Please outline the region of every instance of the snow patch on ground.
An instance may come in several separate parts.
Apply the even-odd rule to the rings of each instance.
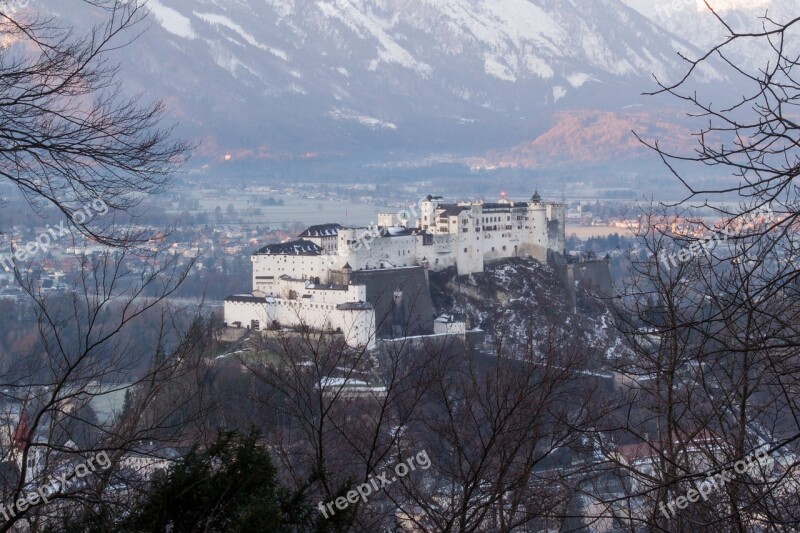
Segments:
[[[147,7],[153,15],[158,24],[164,28],[168,32],[183,38],[192,39],[197,37],[191,25],[191,20],[173,9],[165,6],[157,0],[151,0],[147,3]]]
[[[398,129],[396,125],[390,122],[386,122],[370,116],[359,113],[350,109],[341,109],[335,108],[329,112],[328,115],[337,120],[353,121],[373,129],[389,129],[393,130]]]
[[[288,91],[296,94],[305,95],[307,94],[307,91],[301,86],[295,83],[291,83],[287,88]]]
[[[214,26],[221,26],[233,31],[239,35],[245,42],[252,46],[271,53],[284,61],[288,60],[288,56],[285,51],[265,45],[257,41],[254,36],[249,33],[240,26],[227,17],[222,15],[207,13],[202,13],[194,12],[194,15],[204,21]]]
[[[527,0],[484,0],[483,7],[490,16],[494,18],[510,37],[517,42],[524,40],[531,40],[547,46],[553,51],[559,51],[559,44],[563,44],[566,40],[566,34],[562,27],[543,10]]]
[[[275,56],[284,61],[288,61],[289,59],[288,54],[284,51],[280,49],[273,47],[268,47],[268,51]]]
[[[216,64],[227,71],[236,78],[237,68],[242,65],[241,61],[226,48],[218,43],[212,43],[211,48],[211,54],[213,59]]]
[[[272,7],[274,11],[278,14],[280,18],[284,18],[290,15],[294,12],[294,0],[266,0],[266,3]]]
[[[588,81],[597,81],[589,75],[584,73],[576,72],[565,76],[566,79],[572,87],[577,89],[583,85]]]
[[[530,73],[546,80],[553,76],[552,69],[548,62],[534,52],[538,51],[546,57],[562,55],[570,38],[568,32],[541,8],[526,0],[484,0],[477,2],[473,0],[422,0],[425,9],[440,13],[436,23],[449,37],[441,43],[447,52],[453,55],[464,53],[462,42],[476,41],[490,50],[491,59],[485,59],[485,73],[505,81],[514,81]]]
[[[401,46],[376,22],[366,14],[361,12],[352,3],[342,0],[338,0],[332,3],[317,2],[317,7],[325,17],[338,19],[355,33],[363,39],[366,34],[378,41],[378,58],[383,62],[397,64],[413,71],[423,77],[427,78],[433,70],[431,66],[418,60],[407,50]]]
[[[501,80],[506,81],[515,82],[517,79],[516,75],[505,65],[499,62],[497,58],[488,55],[485,59],[484,68],[485,72],[490,75]]]
[[[553,77],[554,71],[547,62],[537,56],[527,55],[525,59],[525,64],[528,71],[543,79],[549,79]]]
[[[567,89],[562,86],[554,86],[552,90],[553,94],[553,102],[557,102],[561,99],[566,96],[567,92]]]

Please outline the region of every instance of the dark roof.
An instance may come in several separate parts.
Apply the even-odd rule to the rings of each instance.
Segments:
[[[233,295],[225,298],[226,302],[254,303],[264,303],[266,298],[262,297],[257,297],[250,295]]]
[[[303,239],[298,239],[292,241],[276,244],[271,244],[264,247],[257,251],[254,255],[318,255],[322,252],[322,248],[310,241]]]
[[[381,236],[386,238],[413,235],[417,234],[418,230],[415,228],[391,227],[393,228],[381,228]]]
[[[312,290],[331,290],[346,291],[350,288],[348,285],[338,284],[317,284],[311,283],[306,286],[307,289]]]
[[[485,210],[490,209],[509,210],[517,205],[513,202],[506,203],[483,203],[483,209]]]
[[[308,282],[308,279],[304,278],[295,277],[288,274],[284,274],[280,276],[279,275],[279,279],[284,280],[286,280],[298,282]]]
[[[448,218],[451,216],[457,216],[462,212],[466,210],[470,210],[472,208],[469,206],[460,206],[456,204],[443,204],[439,205],[439,209],[444,209],[444,212],[439,215],[440,218]]]
[[[370,310],[374,308],[372,304],[368,302],[350,302],[337,305],[337,310]]]
[[[343,226],[337,223],[328,223],[330,224],[314,225],[309,227],[298,236],[300,237],[330,237],[337,236],[339,231]]]
[[[531,199],[532,202],[539,202],[541,201],[541,197],[538,193],[538,190],[536,190],[533,195]]]
[[[443,313],[435,318],[434,321],[440,321],[440,319],[444,319],[443,321],[450,323],[455,322],[464,322],[465,318],[463,315],[455,313]]]

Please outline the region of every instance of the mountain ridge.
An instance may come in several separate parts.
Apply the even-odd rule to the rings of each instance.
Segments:
[[[284,0],[226,2],[221,0],[149,0],[151,30],[143,37],[118,53],[127,87],[164,99],[181,125],[178,133],[200,141],[199,161],[225,161],[225,157],[260,160],[359,159],[376,163],[449,153],[465,163],[544,138],[552,118],[583,109],[618,113],[631,106],[652,104],[640,94],[656,87],[652,78],[675,79],[686,66],[676,52],[700,54],[682,37],[661,26],[658,17],[633,8],[634,0],[595,0],[591,2],[552,0]],[[86,14],[77,0],[32,0],[30,8],[48,11],[80,25]],[[721,83],[722,77],[710,67],[701,72],[703,81]]]

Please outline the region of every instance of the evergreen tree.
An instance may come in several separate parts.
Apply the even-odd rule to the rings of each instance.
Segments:
[[[218,532],[276,532],[301,531],[334,532],[347,530],[352,517],[346,512],[338,513],[326,521],[308,501],[304,490],[290,491],[281,487],[277,479],[276,470],[266,450],[260,445],[258,430],[252,430],[247,434],[232,432],[220,432],[215,442],[206,449],[195,447],[166,473],[155,477],[146,493],[138,501],[133,502],[130,514],[115,521],[102,512],[73,521],[65,520],[59,531],[76,532],[164,532],[181,533],[211,531]]]

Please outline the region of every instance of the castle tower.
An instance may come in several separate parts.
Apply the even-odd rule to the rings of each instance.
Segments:
[[[342,285],[351,285],[351,276],[353,270],[348,261],[341,269],[342,277]]]

